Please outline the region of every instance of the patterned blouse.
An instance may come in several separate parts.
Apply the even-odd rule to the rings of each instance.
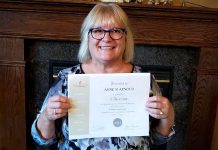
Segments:
[[[42,107],[40,111],[32,125],[31,132],[33,138],[36,143],[44,147],[50,147],[55,145],[57,147],[54,149],[65,150],[149,150],[151,144],[162,144],[167,142],[171,138],[162,136],[156,132],[155,133],[154,126],[154,122],[158,121],[150,117],[150,137],[136,137],[138,136],[130,137],[107,137],[97,138],[79,139],[70,141],[68,138],[68,127],[67,116],[63,118],[56,120],[56,135],[52,138],[48,140],[41,138],[36,128],[36,123],[38,118],[40,114],[44,109],[48,100],[51,96],[58,95],[68,96],[67,85],[67,80],[68,74],[84,74],[84,71],[82,69],[81,64],[63,70],[59,72],[58,77],[54,84],[50,89],[45,99]],[[133,73],[138,73],[142,72],[142,68],[138,66],[134,66],[132,72]]]

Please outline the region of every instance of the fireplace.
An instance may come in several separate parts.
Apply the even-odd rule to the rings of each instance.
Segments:
[[[133,63],[142,66],[146,72],[150,72],[155,75],[156,80],[161,88],[163,95],[169,98],[174,105],[176,112],[176,125],[175,129],[177,134],[168,144],[168,149],[184,149],[184,140],[186,133],[188,121],[188,107],[190,103],[191,90],[193,86],[195,77],[193,73],[196,71],[197,58],[199,50],[195,48],[191,47],[167,46],[137,44],[135,47],[135,58]],[[31,124],[37,113],[40,109],[49,88],[56,78],[59,71],[65,68],[74,66],[74,65],[78,64],[77,55],[79,44],[78,42],[56,41],[34,40],[25,40],[26,58],[26,80],[27,78],[26,90],[28,102],[26,112],[27,110],[28,131],[30,131]],[[27,140],[29,144],[34,143],[30,140]],[[28,149],[34,149],[33,144]],[[28,135],[31,140],[30,133]]]
[[[17,1],[3,0],[0,3],[0,45],[1,49],[0,54],[0,87],[1,93],[0,98],[1,102],[0,109],[0,138],[1,140],[0,149],[12,149],[25,150],[27,146],[25,138],[29,139],[29,131],[25,128],[29,126],[26,120],[27,110],[30,100],[28,95],[31,93],[25,85],[31,82],[24,72],[28,69],[28,62],[32,55],[26,55],[31,51],[27,48],[34,40],[55,41],[59,42],[63,41],[78,42],[80,38],[79,33],[81,23],[84,17],[94,5],[94,2],[81,2],[77,1],[73,2],[67,1],[63,2],[58,0],[54,1],[46,0],[41,1],[35,0],[29,1],[15,0]],[[156,7],[134,4],[120,4],[127,13],[132,23],[134,36],[135,40],[138,45],[145,45],[169,47],[177,47],[171,51],[179,51],[178,47],[188,47],[188,50],[180,50],[183,51],[195,51],[196,61],[196,66],[194,66],[192,74],[194,76],[191,87],[190,92],[189,106],[187,106],[187,127],[184,147],[189,150],[196,149],[210,149],[216,112],[218,92],[216,91],[218,83],[218,51],[218,13],[216,9],[194,8],[164,7]],[[179,80],[174,77],[174,82]],[[19,135],[16,131],[20,131]],[[178,112],[179,106],[176,110]]]
[[[141,66],[145,72],[149,72],[155,76],[155,79],[159,86],[163,95],[164,96],[171,100],[172,99],[172,95],[173,79],[174,67],[172,66],[165,66],[147,65],[139,65],[137,66]],[[60,71],[65,68],[71,67],[80,63],[77,61],[67,61],[53,60],[49,60],[49,88],[57,78],[59,71]]]

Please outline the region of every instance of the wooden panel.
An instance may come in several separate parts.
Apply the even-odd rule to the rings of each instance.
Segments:
[[[33,38],[56,39],[70,40],[79,41],[80,37],[79,35],[80,31],[81,23],[83,19],[79,14],[72,15],[70,14],[60,14],[41,12],[36,13],[32,12],[26,13],[27,12],[6,11],[2,11],[4,12],[0,12],[0,20],[3,20],[4,23],[0,23],[0,29],[1,35],[8,35],[18,37]]]
[[[217,48],[213,47],[206,47],[208,48],[203,47],[201,50],[199,63],[198,66],[199,69],[207,69],[216,70],[216,69],[218,70],[218,46]]]
[[[217,90],[218,80],[218,62],[217,58],[218,54],[218,48],[208,48],[202,47],[200,53],[199,61],[197,71],[197,79],[195,89],[193,89],[193,94],[192,109],[190,109],[190,121],[188,130],[187,145],[187,149],[210,149],[209,144],[212,140],[212,137],[214,129],[216,115],[217,105],[218,94]]]
[[[14,67],[0,66],[0,75],[1,73],[0,80],[0,92],[1,90],[0,99],[0,149],[3,150],[10,150],[14,149],[19,150],[25,150],[26,144],[26,130],[25,114],[24,81],[24,67]]]
[[[203,150],[210,149],[215,121],[217,102],[218,93],[217,90],[218,80],[218,76],[212,75],[199,75],[197,78],[196,88],[194,91],[193,108],[191,110],[190,117],[191,115],[186,141],[187,139],[186,149],[191,150]]]
[[[218,141],[217,143],[218,139],[218,106],[217,109],[216,113],[216,117],[215,121],[216,119],[215,124],[214,130],[212,143],[211,150],[217,150],[218,148]]]
[[[19,150],[26,150],[26,131],[25,108],[25,90],[24,63],[23,58],[24,60],[24,53],[23,44],[24,44],[22,39],[5,38],[0,40],[0,80],[0,137],[0,150],[10,150],[14,149]]]
[[[216,75],[218,76],[218,48],[212,47],[208,47],[206,48],[202,48],[199,60],[198,70],[198,74],[201,75],[205,75],[207,74],[212,75]]]
[[[23,40],[21,39],[4,38],[0,38],[0,60],[5,60],[9,61],[16,60],[24,60],[24,47]]]
[[[199,47],[207,45],[217,45],[218,43],[218,32],[215,33],[214,30],[218,30],[218,23],[216,24],[211,23],[207,22],[203,22],[199,21],[197,22],[194,20],[188,20],[190,21],[180,19],[179,22],[181,23],[176,23],[174,22],[178,22],[173,19],[169,18],[155,18],[146,17],[142,18],[130,18],[132,25],[135,37],[136,43],[145,43],[158,44],[184,46],[195,46]]]

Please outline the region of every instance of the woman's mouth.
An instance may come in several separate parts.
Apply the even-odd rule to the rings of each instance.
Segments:
[[[113,46],[100,46],[98,47],[102,50],[110,50],[114,48]]]

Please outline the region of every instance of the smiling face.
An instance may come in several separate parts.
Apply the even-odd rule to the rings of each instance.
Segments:
[[[123,57],[123,54],[125,50],[126,41],[126,37],[125,32],[123,35],[121,39],[115,40],[110,37],[109,32],[106,32],[104,38],[100,40],[94,39],[91,34],[90,32],[88,36],[88,38],[89,42],[88,43],[89,49],[92,59],[93,62],[105,64],[106,63],[114,62],[118,62],[122,61]],[[113,23],[109,24],[101,25],[97,23],[93,28],[100,28],[105,30],[109,30],[115,28],[123,28],[123,26],[121,24],[117,23]]]
[[[79,51],[78,56],[79,61],[82,63],[87,63],[92,61],[93,60],[101,60],[106,62],[108,59],[108,61],[113,59],[110,58],[114,58],[114,60],[119,60],[116,58],[118,58],[123,61],[123,62],[128,63],[132,62],[134,57],[134,44],[133,35],[130,26],[128,18],[126,14],[121,7],[114,3],[100,3],[94,6],[94,7],[87,16],[84,21],[81,28],[81,42]],[[122,28],[121,30],[125,32],[122,38],[118,40],[114,40],[109,37],[107,37],[108,35],[108,30],[114,29],[115,28]],[[114,57],[102,57],[105,56],[113,56],[111,55],[104,55],[98,50],[105,48],[109,48],[112,46],[111,50],[113,49],[116,54]],[[97,39],[101,39],[102,40],[99,40],[93,39],[91,33],[90,35],[90,29],[98,32],[94,32],[97,37]],[[107,30],[106,31],[106,34],[103,40],[102,38],[102,30]],[[117,32],[113,32],[113,36],[115,39],[119,38],[119,34],[117,37]],[[100,28],[101,30],[101,31],[92,29],[94,28]],[[120,51],[115,50],[120,48]],[[116,55],[119,54],[121,55]]]

